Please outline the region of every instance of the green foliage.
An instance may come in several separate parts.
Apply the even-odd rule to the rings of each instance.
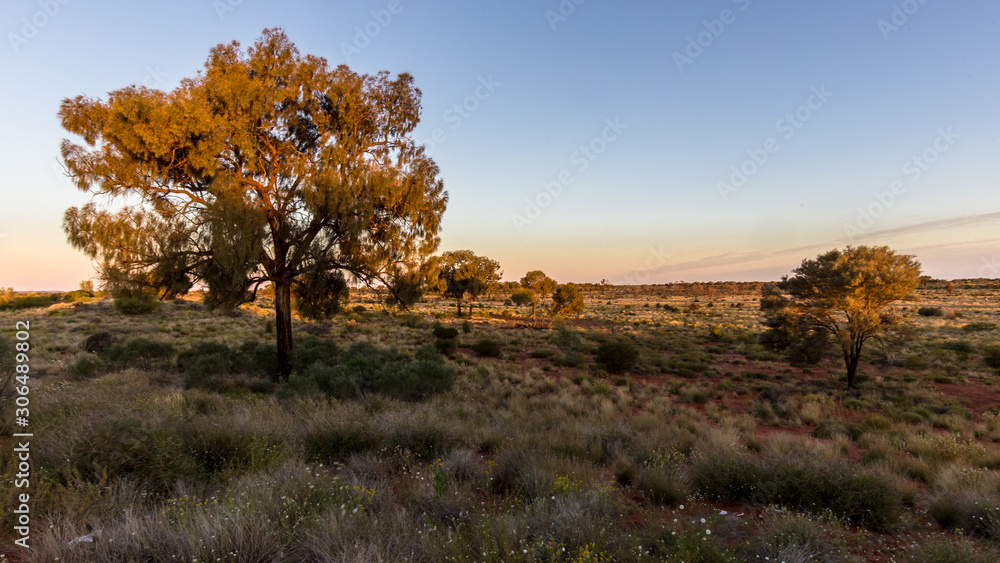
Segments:
[[[440,242],[437,235],[447,200],[437,165],[411,136],[420,118],[421,94],[410,74],[359,75],[343,65],[331,69],[324,58],[301,55],[281,29],[266,29],[252,47],[243,51],[237,41],[214,46],[202,71],[169,92],[128,86],[100,99],[81,95],[63,100],[59,114],[63,127],[81,139],[64,143],[61,156],[77,187],[111,201],[130,196],[143,203],[115,212],[100,209],[93,203],[67,210],[62,224],[71,244],[102,264],[101,277],[113,287],[159,294],[166,298],[186,291],[199,281],[208,286],[205,305],[231,308],[252,298],[251,288],[264,280],[274,284],[279,376],[290,374],[292,285],[303,314],[320,317],[333,313],[343,300],[342,271],[366,280],[379,279],[413,258],[430,255]]]
[[[784,352],[791,363],[800,366],[817,364],[830,348],[831,342],[827,332],[806,322],[803,317],[795,312],[792,300],[783,296],[779,287],[774,284],[767,284],[762,289],[762,296],[760,302],[760,309],[763,313],[763,323],[767,329],[760,336],[760,343],[764,348],[775,351]]]
[[[85,354],[76,360],[69,368],[70,375],[79,379],[87,379],[101,374],[105,368],[104,362],[98,357],[92,354]]]
[[[459,333],[458,330],[452,327],[446,327],[438,325],[434,327],[432,333],[436,338],[443,339],[456,339]]]
[[[758,504],[776,504],[817,513],[828,511],[851,522],[879,531],[890,530],[895,526],[902,508],[902,493],[891,479],[879,473],[852,467],[844,459],[825,456],[805,445],[791,443],[784,448],[766,452],[759,459],[743,449],[713,445],[703,449],[695,456],[691,471],[693,486],[709,498],[723,502],[748,502]]]
[[[121,313],[127,315],[142,315],[151,313],[157,309],[160,303],[158,299],[153,295],[146,293],[131,295],[122,295],[114,298],[114,307]]]
[[[84,301],[94,298],[93,292],[81,290],[75,290],[66,293],[63,297],[63,301],[67,303],[71,303],[75,302]]]
[[[307,318],[320,320],[328,318],[340,313],[349,300],[350,296],[349,288],[343,273],[339,271],[317,270],[311,270],[302,274],[293,286],[293,294],[298,312],[303,316]]]
[[[539,270],[528,271],[525,276],[520,281],[521,286],[530,292],[532,292],[543,298],[555,291],[558,285],[556,281],[550,278],[543,272]]]
[[[377,347],[364,341],[353,345],[336,357],[327,362],[318,360],[304,370],[303,379],[315,382],[315,387],[333,398],[351,399],[366,393],[378,393],[406,400],[416,400],[451,388],[454,380],[454,372],[452,368],[444,364],[440,356],[423,349],[419,350],[416,357],[401,353],[394,349]]]
[[[457,343],[455,339],[451,338],[440,338],[434,341],[434,348],[441,354],[448,356],[454,354],[457,349]]]
[[[610,341],[599,345],[594,357],[596,363],[605,369],[609,374],[621,374],[630,371],[637,361],[639,356],[638,350],[632,343],[625,341]]]
[[[984,347],[984,352],[983,361],[988,366],[995,369],[1000,369],[1000,343],[996,344],[991,344]]]
[[[878,339],[885,343],[902,340],[906,327],[902,318],[888,307],[892,303],[909,296],[919,285],[920,265],[912,256],[897,254],[887,247],[861,246],[829,251],[812,260],[806,260],[788,277],[762,292],[761,307],[765,314],[765,323],[769,328],[768,342],[775,348],[788,348],[792,343],[811,340],[821,333],[831,336],[840,347],[845,361],[848,387],[856,387],[855,377],[864,343],[871,339]]]
[[[444,295],[456,299],[458,314],[461,315],[461,304],[466,294],[473,301],[496,285],[502,277],[503,273],[498,262],[486,257],[476,256],[471,250],[460,250],[443,253],[440,262],[440,276],[444,286]]]
[[[578,315],[584,311],[585,307],[583,296],[578,287],[573,284],[563,284],[558,286],[552,296],[552,304],[550,308],[550,313],[554,316],[573,316]]]
[[[16,297],[10,300],[0,304],[0,310],[7,309],[21,310],[25,309],[47,307],[51,306],[54,302],[59,300],[63,296],[56,294],[51,295],[33,295],[21,297]]]
[[[100,354],[101,359],[116,369],[134,368],[146,370],[171,368],[176,351],[173,345],[166,342],[156,341],[140,337],[123,343],[113,344]]]
[[[483,338],[476,341],[471,347],[472,350],[476,352],[479,356],[488,357],[500,357],[502,352],[501,345],[495,341],[487,338]]]
[[[540,301],[537,293],[533,291],[524,289],[526,290],[518,290],[511,294],[510,300],[514,305],[521,306],[525,306],[529,305],[536,306]]]

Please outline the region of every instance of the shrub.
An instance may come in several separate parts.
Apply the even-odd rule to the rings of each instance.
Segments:
[[[557,356],[553,360],[554,365],[558,367],[568,367],[577,368],[583,366],[586,362],[586,356],[578,352],[572,352]]]
[[[842,459],[833,457],[804,442],[772,439],[761,458],[757,458],[744,449],[717,443],[711,444],[696,453],[692,469],[694,486],[707,497],[724,502],[748,502],[758,504],[776,504],[820,514],[827,511],[850,522],[884,532],[895,526],[902,509],[902,493],[891,478],[879,473],[854,467]]]
[[[353,311],[358,314],[364,314],[367,310],[366,306],[360,305],[356,305],[358,306],[353,307]]]
[[[465,320],[462,324],[462,331],[464,334],[468,334],[472,332],[472,327],[471,323],[467,320]]]
[[[996,369],[1000,369],[1000,344],[993,344],[985,346],[984,350],[984,356],[983,360],[986,365]]]
[[[639,355],[637,350],[634,345],[629,342],[623,341],[604,342],[598,346],[595,356],[595,362],[609,373],[614,374],[621,374],[630,371],[637,361]]]
[[[90,378],[100,374],[105,367],[104,363],[96,356],[92,354],[86,354],[81,357],[69,367],[69,373],[74,377],[82,379],[86,378]]]
[[[81,301],[85,301],[93,298],[95,296],[92,292],[81,290],[75,290],[67,293],[63,296],[63,301],[67,303],[71,303]]]
[[[939,307],[922,307],[918,309],[918,315],[928,317],[943,317],[945,313],[943,309]]]
[[[149,314],[156,310],[159,305],[159,300],[154,296],[150,294],[140,294],[133,296],[119,296],[114,299],[114,305],[117,311],[126,315],[138,315]]]
[[[679,453],[671,456],[662,456],[655,458],[642,471],[639,482],[640,487],[644,495],[652,502],[663,505],[673,505],[683,501],[688,495],[688,487],[679,462],[682,458]]]
[[[499,343],[487,338],[480,339],[471,346],[471,349],[476,352],[479,356],[486,357],[499,357],[501,354],[501,347]]]
[[[456,340],[448,338],[444,339],[438,338],[434,343],[434,347],[439,353],[450,357],[457,349],[457,344]]]
[[[48,307],[61,298],[61,295],[34,295],[16,298],[0,305],[0,309],[13,309],[17,310],[33,308]]]
[[[986,322],[973,322],[975,323],[970,323],[963,326],[963,330],[972,332],[983,331],[991,331],[996,330],[997,326],[996,323]]]
[[[456,339],[459,333],[458,330],[452,327],[445,327],[439,325],[433,329],[432,333],[436,338],[443,339]]]
[[[101,358],[117,369],[134,368],[145,370],[166,368],[172,364],[176,351],[172,344],[164,342],[155,341],[140,337],[122,343],[111,345],[101,354]]]

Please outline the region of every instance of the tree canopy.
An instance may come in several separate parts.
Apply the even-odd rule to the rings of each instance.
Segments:
[[[447,200],[436,164],[410,136],[420,118],[421,94],[409,74],[358,74],[343,65],[331,69],[324,58],[301,54],[280,29],[269,29],[244,53],[237,41],[212,48],[203,70],[168,93],[134,85],[110,93],[106,101],[80,96],[63,101],[59,114],[64,128],[82,138],[83,143],[62,142],[62,159],[79,188],[103,200],[105,210],[94,202],[66,211],[63,225],[71,243],[98,261],[106,287],[157,292],[164,297],[185,292],[198,282],[208,287],[208,304],[235,305],[250,300],[259,284],[274,283],[280,376],[288,374],[291,346],[291,293],[294,285],[299,302],[324,315],[332,309],[328,301],[342,299],[343,275],[368,284],[390,283],[408,261],[429,255],[438,246],[438,231]]]
[[[568,315],[577,315],[584,311],[585,307],[583,296],[576,284],[568,283],[559,285],[555,290],[552,296],[552,304],[549,310],[553,316]]]
[[[858,246],[840,250],[832,250],[813,259],[804,260],[791,277],[786,276],[776,285],[780,292],[770,291],[761,302],[770,336],[777,347],[787,347],[804,338],[816,338],[816,334],[825,334],[839,345],[845,362],[848,387],[855,387],[857,369],[864,343],[871,339],[884,339],[898,332],[904,325],[902,318],[888,306],[894,302],[909,297],[920,283],[920,264],[911,255],[900,255],[887,247]]]
[[[470,249],[445,252],[440,258],[440,273],[445,295],[455,299],[459,317],[461,313],[461,304],[465,296],[469,296],[471,314],[471,305],[474,300],[497,284],[503,275],[500,265],[497,261],[483,256],[476,256]]]
[[[543,299],[551,294],[557,287],[558,283],[540,270],[534,270],[526,273],[525,277],[521,278],[520,283],[526,289],[536,291]]]

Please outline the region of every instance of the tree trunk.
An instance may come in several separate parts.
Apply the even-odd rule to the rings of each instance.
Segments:
[[[457,310],[457,316],[460,318],[462,316],[461,309],[461,298],[457,298],[456,300]]]
[[[275,295],[276,328],[277,338],[277,365],[278,371],[275,375],[276,381],[287,379],[291,372],[291,364],[290,357],[293,345],[291,323],[291,284],[286,281],[274,282]]]

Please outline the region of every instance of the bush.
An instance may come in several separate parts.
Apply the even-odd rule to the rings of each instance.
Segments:
[[[69,373],[74,377],[82,379],[93,377],[100,374],[105,367],[104,363],[96,356],[92,354],[86,354],[80,358],[70,366]]]
[[[918,315],[928,317],[943,317],[945,313],[943,309],[939,307],[922,307],[918,309]]]
[[[894,527],[902,510],[903,495],[893,480],[882,474],[856,468],[840,458],[832,458],[806,442],[781,441],[768,445],[762,457],[758,458],[740,447],[712,443],[695,454],[692,469],[694,487],[709,498],[724,502],[747,502],[761,505],[776,504],[820,514],[827,511],[852,523],[883,532]]]
[[[993,344],[991,345],[987,345],[984,349],[984,356],[983,360],[988,366],[996,369],[1000,369],[1000,344]]]
[[[500,357],[501,353],[501,347],[499,343],[487,338],[482,338],[473,344],[470,348],[480,356],[485,357]]]
[[[440,338],[434,341],[434,347],[439,353],[450,357],[457,349],[457,344],[456,340],[448,338]]]
[[[637,361],[639,355],[637,349],[630,342],[622,341],[604,342],[598,346],[595,356],[595,362],[606,370],[609,374],[621,374],[630,371]]]
[[[663,505],[672,505],[682,502],[688,495],[688,487],[683,474],[678,463],[679,459],[671,458],[669,459],[657,459],[652,462],[642,471],[639,484],[644,495],[652,502]]]
[[[130,315],[139,315],[148,314],[156,310],[159,305],[159,300],[154,296],[150,294],[142,294],[135,296],[122,296],[114,298],[114,305],[117,311],[123,314]]]
[[[452,327],[437,326],[433,329],[432,333],[436,338],[443,339],[456,339],[459,333],[458,330]]]
[[[30,296],[20,297],[3,304],[0,308],[7,309],[14,309],[16,310],[34,308],[49,307],[62,296],[54,294],[49,296],[43,295],[39,296],[35,295]]]
[[[562,355],[556,356],[553,360],[554,365],[558,367],[567,367],[576,368],[581,367],[586,363],[587,359],[584,355],[578,352],[569,352]]]
[[[67,293],[63,296],[63,301],[67,303],[71,303],[81,301],[85,301],[93,298],[95,296],[92,292],[81,290],[75,290]]]
[[[121,343],[112,345],[100,354],[101,358],[109,364],[117,369],[135,368],[144,370],[163,369],[171,366],[176,352],[174,346],[170,343],[155,341],[144,338],[137,338]]]

